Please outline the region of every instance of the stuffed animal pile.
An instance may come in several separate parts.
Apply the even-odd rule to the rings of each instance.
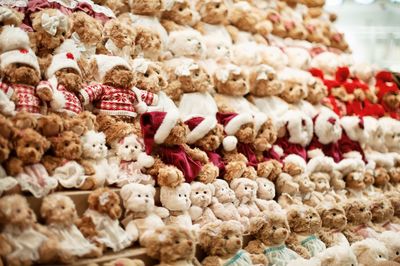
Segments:
[[[74,263],[84,258],[97,258],[108,252],[118,252],[137,245],[147,248],[147,255],[162,265],[294,265],[351,266],[400,265],[400,93],[398,81],[389,71],[354,62],[344,36],[333,26],[336,16],[323,10],[325,1],[199,0],[22,0],[0,2],[0,265],[18,265]],[[67,194],[75,190],[87,191],[89,208],[79,215],[75,203]],[[32,196],[41,200],[40,212],[36,214],[30,206]],[[144,265],[141,261],[120,260],[114,265]]]

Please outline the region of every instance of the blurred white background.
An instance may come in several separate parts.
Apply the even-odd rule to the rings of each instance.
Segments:
[[[388,68],[394,71],[400,71],[400,3],[392,2],[389,0],[343,0],[327,0],[325,8],[329,11],[335,12],[338,16],[336,23],[336,27],[345,33],[345,37],[349,43],[355,58],[359,62],[364,62],[373,63],[380,67]]]

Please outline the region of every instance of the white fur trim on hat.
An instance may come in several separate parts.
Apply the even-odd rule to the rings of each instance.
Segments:
[[[244,124],[253,122],[253,116],[249,114],[238,114],[233,118],[226,124],[224,129],[227,134],[230,135],[234,135],[240,128]]]
[[[213,129],[214,129],[217,124],[217,121],[215,117],[205,117],[203,121],[196,126],[187,136],[187,141],[190,145],[203,137],[209,132]]]
[[[22,49],[20,50],[14,50],[6,52],[0,55],[1,66],[1,70],[5,68],[9,65],[15,63],[20,63],[28,65],[32,67],[37,71],[40,73],[40,70],[38,61],[36,56],[31,49]]]
[[[331,143],[336,142],[341,138],[342,134],[342,129],[340,125],[340,121],[339,118],[334,112],[330,111],[323,111],[318,114],[318,115],[315,121],[314,126],[314,132],[317,136],[319,141],[323,144],[327,144]],[[335,119],[335,122],[333,126],[329,121],[327,120],[331,118]]]
[[[306,162],[303,158],[299,156],[294,154],[292,154],[288,155],[283,161],[286,165],[286,163],[292,163],[300,167],[305,171],[307,166]]]
[[[73,54],[71,53],[60,53],[62,54],[58,54],[54,55],[51,63],[47,70],[46,74],[48,78],[52,77],[58,70],[69,68],[76,70],[79,74],[82,74]]]
[[[308,163],[307,164],[307,173],[310,174],[314,173],[315,172],[326,172],[328,173],[332,171],[335,165],[333,158],[325,156],[317,156],[317,157],[310,159]]]
[[[355,171],[360,172],[364,172],[365,168],[365,163],[360,159],[344,159],[337,163],[336,166],[336,170],[340,171],[343,175],[346,175],[350,173]]]
[[[20,28],[12,26],[3,26],[2,29],[0,36],[0,50],[2,53],[13,50],[24,49],[29,49],[30,47],[30,42],[28,34]]]
[[[309,144],[312,138],[313,134],[313,126],[311,118],[304,114],[303,112],[294,110],[290,110],[285,113],[284,122],[285,120],[287,129],[289,132],[289,142],[299,144],[304,147]],[[302,126],[303,120],[305,123],[305,127]]]
[[[176,124],[179,118],[179,113],[175,110],[170,110],[172,111],[168,111],[163,121],[157,130],[156,135],[155,133],[154,139],[157,144],[162,144],[168,136],[170,133],[172,129]]]
[[[238,141],[236,137],[234,136],[226,136],[223,140],[223,146],[224,150],[229,151],[231,151],[235,149]]]
[[[115,67],[120,66],[126,67],[129,71],[131,68],[127,61],[122,58],[118,56],[111,56],[99,54],[100,55],[95,55],[91,58],[96,61],[98,68],[98,72],[96,76],[97,81],[99,82],[103,82],[104,77],[106,73]]]

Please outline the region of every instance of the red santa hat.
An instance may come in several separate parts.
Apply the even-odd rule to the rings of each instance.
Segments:
[[[168,136],[173,128],[177,123],[179,118],[179,113],[174,110],[167,112],[148,112],[141,115],[140,120],[141,127],[145,146],[146,151],[149,155],[151,153],[153,144],[162,144]]]
[[[350,69],[347,67],[338,67],[338,68],[336,72],[335,77],[336,81],[340,82],[341,83],[345,82],[350,76]]]
[[[103,82],[106,73],[114,68],[118,66],[122,66],[131,71],[131,67],[127,61],[121,57],[117,56],[112,56],[100,54],[92,56],[92,60],[96,61],[98,68],[98,72],[97,72],[95,77],[98,82]]]
[[[2,53],[13,50],[24,49],[29,49],[30,47],[30,42],[28,34],[20,28],[12,26],[3,26],[0,35],[0,50]]]
[[[245,113],[241,114],[235,113],[221,113],[219,112],[216,114],[218,122],[224,126],[224,130],[225,132],[228,136],[224,138],[223,142],[223,146],[225,150],[230,151],[236,148],[237,140],[234,134],[239,130],[241,126],[247,123],[252,123],[253,121],[253,117],[249,114]]]
[[[38,61],[36,56],[32,50],[30,49],[20,49],[18,50],[12,50],[4,53],[0,55],[0,59],[1,63],[0,66],[2,70],[6,68],[9,65],[14,63],[18,63],[25,64],[32,67],[37,71],[40,73],[40,69]]]
[[[214,129],[217,124],[217,120],[213,117],[207,117],[195,116],[188,119],[184,122],[189,127],[190,131],[190,132],[187,136],[187,141],[190,145],[203,137],[209,132],[213,129]]]

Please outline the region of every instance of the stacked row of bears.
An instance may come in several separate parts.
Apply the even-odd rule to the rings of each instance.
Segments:
[[[322,11],[323,1],[207,1],[70,0],[36,0],[32,1],[5,1],[0,8],[0,164],[0,256],[5,265],[28,265],[38,263],[72,263],[80,258],[101,256],[107,249],[117,252],[138,243],[147,249],[148,255],[166,265],[199,265],[195,253],[197,243],[207,256],[202,261],[203,265],[394,265],[400,261],[399,221],[400,215],[400,126],[399,115],[400,95],[396,77],[389,72],[353,62],[345,41],[331,23],[335,16]],[[59,190],[91,190],[88,209],[79,218],[73,201]],[[42,198],[39,223],[24,195]],[[245,234],[250,241],[242,242]]]

